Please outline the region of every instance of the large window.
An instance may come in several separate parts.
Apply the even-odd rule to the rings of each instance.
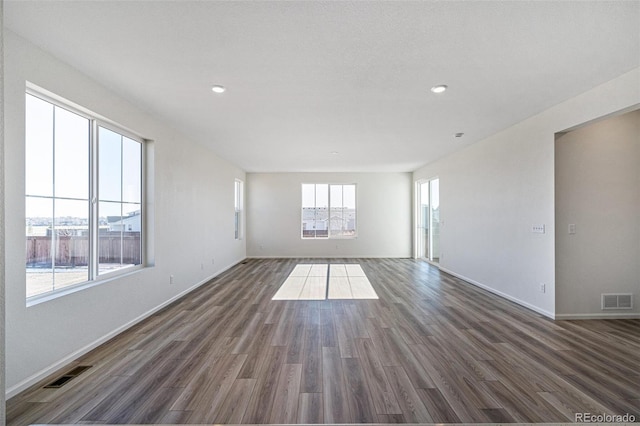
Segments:
[[[356,238],[356,184],[302,184],[302,238],[306,239],[323,238]]]
[[[75,109],[50,100],[43,95],[26,93],[25,142],[26,290],[27,298],[97,279],[101,276],[142,263],[142,141]]]

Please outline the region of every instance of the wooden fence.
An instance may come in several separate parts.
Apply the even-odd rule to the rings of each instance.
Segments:
[[[98,245],[99,263],[106,263],[141,264],[140,233],[131,232],[123,233],[115,232],[113,233],[103,233],[99,235]],[[56,247],[55,254],[55,266],[65,267],[88,266],[89,241],[87,236],[59,236],[55,238]],[[26,266],[31,267],[51,267],[52,261],[51,249],[52,245],[51,236],[31,236],[26,238]]]

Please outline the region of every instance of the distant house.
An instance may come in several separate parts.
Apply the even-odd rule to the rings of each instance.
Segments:
[[[332,235],[337,236],[354,236],[356,227],[356,215],[355,210],[345,210],[337,214],[332,215],[330,219],[330,230]]]
[[[108,228],[110,232],[141,232],[142,223],[141,222],[141,212],[142,211],[138,210],[131,213],[127,217],[115,216],[107,216]]]
[[[327,237],[330,228],[333,236],[339,232],[344,235],[354,234],[356,223],[356,211],[353,209],[332,209],[330,217],[327,209],[303,208],[302,213],[302,226],[303,236],[314,236]]]
[[[314,236],[328,236],[328,218],[327,209],[303,208],[302,211],[302,228],[303,236],[307,237]]]

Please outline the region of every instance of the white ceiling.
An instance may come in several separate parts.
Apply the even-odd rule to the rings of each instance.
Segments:
[[[251,172],[286,171],[409,171],[482,139],[573,96],[640,66],[640,1],[380,1],[290,1],[286,2],[180,1],[4,1],[4,20],[10,29],[97,80],[141,108],[157,115],[187,136],[206,145],[222,157]],[[428,88],[447,83],[449,91],[435,96]],[[227,92],[216,96],[210,89],[215,83],[227,86]],[[455,132],[465,132],[463,139],[453,138]]]

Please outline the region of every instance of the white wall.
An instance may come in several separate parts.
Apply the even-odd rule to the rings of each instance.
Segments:
[[[414,180],[440,177],[441,237],[441,268],[549,316],[555,316],[555,237],[554,176],[554,137],[555,133],[640,103],[640,69],[635,69],[611,81],[553,107],[516,125],[443,159],[427,165],[414,172]],[[545,224],[546,234],[531,233],[533,224]],[[546,284],[546,293],[539,292],[540,283]]]
[[[411,173],[247,173],[247,254],[251,257],[411,257]],[[301,183],[357,183],[357,239],[325,239],[319,240],[301,239]]]
[[[54,368],[58,367],[133,321],[197,284],[246,258],[244,241],[234,240],[234,180],[246,178],[243,171],[218,157],[198,143],[188,140],[163,124],[163,119],[150,117],[86,76],[42,51],[10,32],[5,32],[5,88],[6,136],[5,153],[8,160],[5,167],[6,194],[4,201],[6,208],[6,353],[8,394],[12,395]],[[153,140],[153,179],[148,207],[152,212],[154,266],[91,288],[30,307],[25,306],[24,167],[24,96],[26,80],[133,130],[145,138]],[[175,275],[175,284],[169,285],[169,274]]]
[[[564,134],[557,135],[555,149],[556,175],[556,265],[557,301],[556,312],[560,317],[603,316],[625,315],[633,312],[640,313],[640,207],[640,110],[590,124]],[[601,293],[634,293],[635,308],[631,311],[601,311]],[[576,234],[569,234],[568,224],[576,224]]]

